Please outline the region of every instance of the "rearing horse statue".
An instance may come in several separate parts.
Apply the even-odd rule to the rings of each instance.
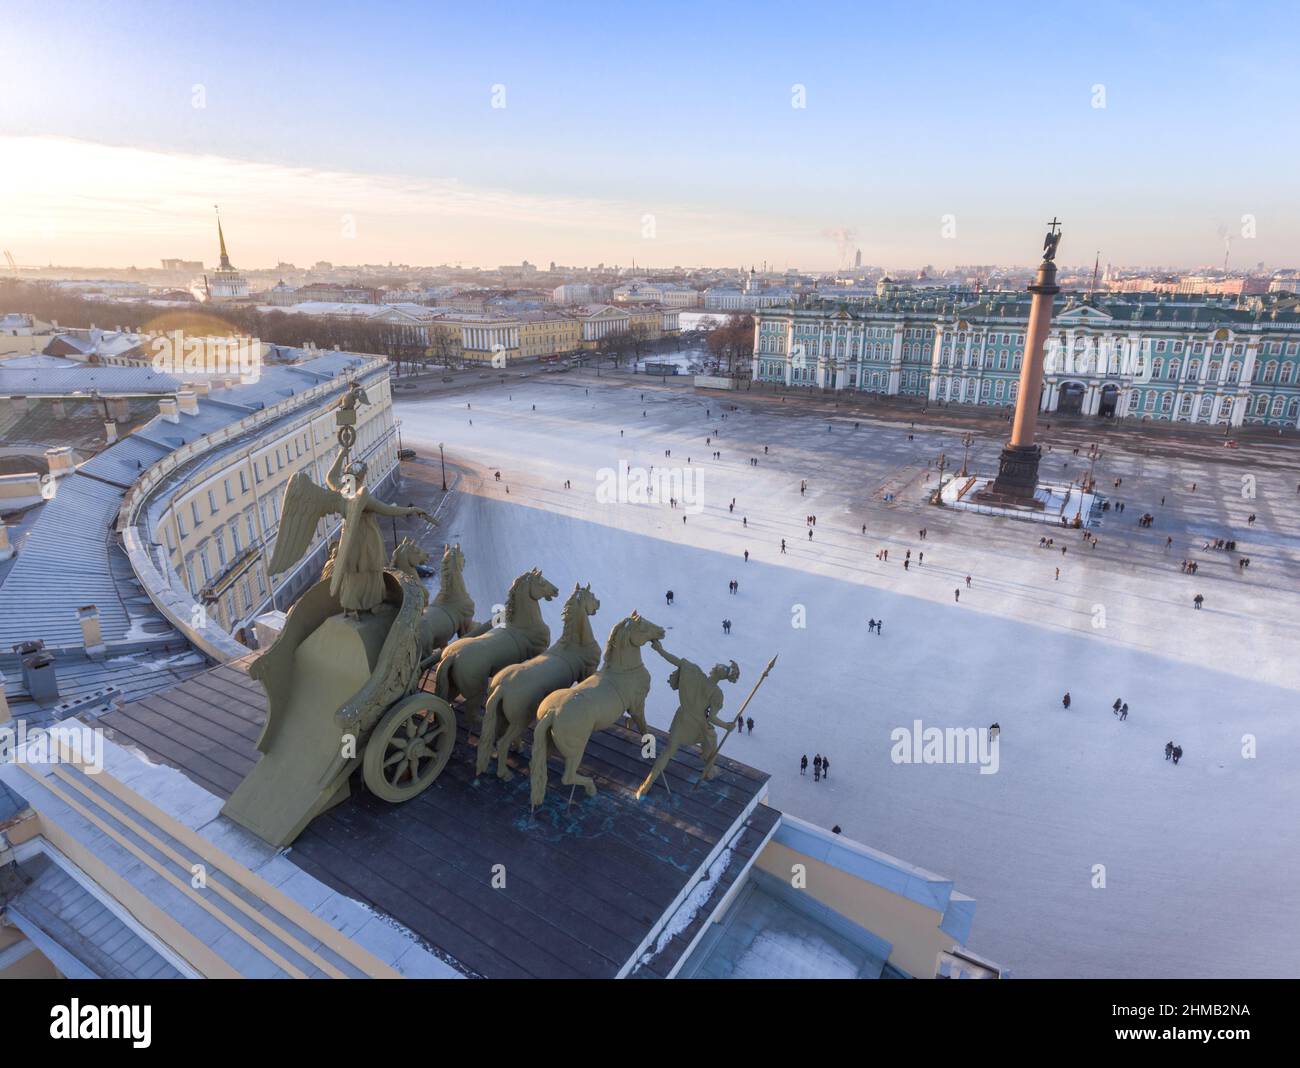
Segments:
[[[590,619],[601,605],[588,584],[585,588],[576,584],[562,611],[563,631],[558,641],[543,653],[523,663],[508,665],[493,676],[486,703],[477,752],[476,774],[486,772],[495,745],[498,758],[496,775],[504,780],[513,778],[506,762],[511,748],[520,741],[529,724],[533,722],[540,702],[548,695],[590,677],[599,663],[602,649],[592,634]]]
[[[538,709],[530,761],[531,805],[535,808],[544,800],[548,774],[548,743],[552,741],[566,761],[561,783],[568,785],[581,784],[589,798],[598,792],[591,777],[579,774],[578,768],[592,733],[615,724],[626,712],[641,733],[645,734],[644,704],[651,684],[651,677],[641,660],[641,647],[648,642],[662,639],[666,635],[663,628],[641,617],[636,611],[613,627],[607,640],[602,669],[576,686],[552,693],[544,699]]]
[[[476,710],[482,706],[492,675],[503,667],[529,659],[544,650],[550,643],[550,630],[542,617],[538,600],[555,598],[559,590],[535,568],[518,577],[512,584],[506,598],[504,626],[492,628],[483,634],[461,638],[450,643],[444,650],[436,671],[435,688],[436,695],[449,702],[457,696],[463,696],[467,708]]]

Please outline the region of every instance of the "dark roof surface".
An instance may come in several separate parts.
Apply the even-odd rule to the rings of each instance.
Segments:
[[[314,820],[286,854],[295,864],[328,885],[381,911],[405,925],[467,974],[494,977],[614,977],[636,965],[636,974],[667,974],[728,888],[767,838],[780,814],[758,803],[769,776],[723,757],[719,776],[692,791],[701,764],[696,754],[678,755],[666,770],[671,796],[660,782],[643,803],[632,796],[647,770],[637,734],[617,726],[593,735],[581,767],[596,780],[600,792],[593,800],[559,785],[560,762],[553,758],[547,802],[529,817],[527,766],[514,756],[515,779],[504,784],[491,775],[475,780],[469,736],[462,722],[456,750],[438,781],[412,801],[396,806],[374,798],[355,777],[352,798]],[[100,722],[117,742],[134,745],[224,799],[254,765],[265,700],[260,685],[245,674],[247,660],[213,669],[105,715]],[[658,923],[685,898],[695,911],[674,925],[675,934],[647,956],[645,943]],[[712,862],[718,886],[687,891]],[[494,865],[504,865],[505,887],[493,889]],[[716,860],[730,848],[725,868]]]

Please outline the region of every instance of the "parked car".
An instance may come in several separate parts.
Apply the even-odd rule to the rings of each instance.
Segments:
[[[403,448],[398,451],[398,459],[402,461],[415,459],[417,455],[416,450],[409,448]]]

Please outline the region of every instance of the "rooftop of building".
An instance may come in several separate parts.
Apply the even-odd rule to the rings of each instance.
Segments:
[[[174,376],[158,372],[147,366],[102,366],[81,364],[73,361],[70,366],[14,366],[14,361],[0,362],[0,397],[17,396],[90,396],[94,394],[111,397],[173,394],[183,388],[182,381]],[[32,359],[51,357],[28,357]]]
[[[404,805],[391,805],[358,788],[350,799],[315,819],[284,857],[334,891],[377,911],[413,933],[462,974],[492,977],[606,978],[622,975],[664,976],[672,972],[774,829],[781,815],[760,802],[768,775],[721,756],[719,776],[692,789],[702,765],[694,754],[679,754],[667,768],[667,781],[640,803],[632,795],[646,772],[638,734],[619,727],[594,733],[583,762],[601,789],[597,797],[566,803],[569,792],[554,775],[546,803],[530,817],[526,773],[507,783],[475,776],[464,724],[452,760],[431,787]],[[221,799],[227,798],[257,761],[256,743],[266,711],[265,694],[240,664],[227,664],[108,714],[101,721],[115,743],[138,749],[154,761],[175,767],[200,788]],[[505,862],[508,870],[504,887],[489,891],[493,864]]]
[[[103,639],[111,645],[147,640],[165,643],[178,638],[138,585],[112,532],[125,492],[146,468],[183,445],[324,382],[341,379],[373,358],[334,350],[294,364],[264,365],[257,381],[214,390],[200,399],[198,414],[184,414],[173,424],[159,415],[59,480],[55,497],[39,507],[0,586],[0,651],[22,641],[41,639],[50,646],[76,650],[83,644],[77,608],[93,604],[98,608]],[[190,464],[204,466],[221,452],[197,456]]]
[[[832,313],[852,320],[904,315],[927,319],[1026,319],[1032,297],[1028,292],[996,291],[980,294],[921,291],[890,297],[865,296],[860,300],[845,300],[845,294],[822,289],[804,305],[771,307],[764,315],[823,317]],[[1190,296],[1164,297],[1154,294],[1096,294],[1066,293],[1057,298],[1056,316],[1084,307],[1092,308],[1110,321],[1148,326],[1160,324],[1182,327],[1218,325],[1263,328],[1271,326],[1300,327],[1300,312],[1279,302],[1266,308],[1237,307],[1215,299],[1198,300]]]

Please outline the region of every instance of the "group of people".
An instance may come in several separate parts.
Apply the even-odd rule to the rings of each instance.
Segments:
[[[878,620],[874,618],[868,620],[869,633],[874,631],[878,636],[882,632],[883,626],[883,619]]]
[[[1129,705],[1118,696],[1112,706],[1112,711],[1119,721],[1126,721],[1128,717]],[[1182,748],[1170,740],[1165,747],[1165,758],[1177,764],[1183,754]],[[1071,707],[1071,694],[1067,691],[1062,697],[1062,705],[1067,710]],[[992,726],[997,727],[997,723]]]
[[[829,767],[829,759],[818,754],[815,754],[812,763],[814,771],[814,781],[816,782],[828,777]],[[800,774],[805,776],[810,761],[805,753],[801,758],[800,767]]]

